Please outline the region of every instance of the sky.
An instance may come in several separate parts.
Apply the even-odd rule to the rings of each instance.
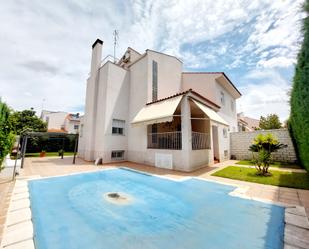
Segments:
[[[273,113],[277,113],[283,122],[289,115],[289,98],[288,93],[291,87],[297,55],[302,41],[301,28],[304,14],[301,10],[304,0],[168,0],[55,0],[51,1],[33,0],[2,0],[0,4],[0,98],[17,111],[33,107],[39,115],[42,109],[83,113],[85,103],[86,81],[90,68],[91,46],[98,37],[103,40],[103,57],[113,54],[113,30],[118,30],[119,37],[115,55],[119,58],[129,46],[141,52],[151,49],[177,56],[184,62],[184,71],[224,71],[243,95],[237,102],[237,111],[254,118]]]

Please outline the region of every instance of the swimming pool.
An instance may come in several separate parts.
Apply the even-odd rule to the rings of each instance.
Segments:
[[[32,216],[34,227],[34,240],[37,249],[58,248],[69,249],[88,248],[95,249],[99,248],[118,249],[132,248],[137,249],[152,249],[156,248],[167,249],[191,249],[195,248],[222,249],[250,249],[261,248],[278,249],[283,247],[284,217],[284,207],[238,198],[227,194],[236,188],[229,186],[192,178],[184,181],[174,181],[140,173],[125,169],[114,169],[88,173],[29,181]],[[119,193],[121,198],[116,198],[109,199],[108,193]],[[119,204],[117,200],[122,200]]]

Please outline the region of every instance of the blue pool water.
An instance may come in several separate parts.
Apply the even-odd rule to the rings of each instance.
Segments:
[[[176,249],[253,249],[258,248],[276,249],[283,248],[284,211],[282,207],[230,196],[228,193],[234,190],[234,187],[219,184],[196,179],[191,179],[179,182],[139,173],[124,169],[114,169],[92,173],[88,173],[30,181],[29,185],[35,237],[35,244],[37,249],[59,248],[68,249],[104,249]],[[104,197],[107,192],[119,192],[131,197],[130,202],[120,205],[109,201]]]

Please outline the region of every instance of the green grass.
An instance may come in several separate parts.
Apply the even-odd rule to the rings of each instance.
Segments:
[[[271,176],[262,176],[256,175],[256,168],[249,168],[233,166],[229,166],[211,175],[216,176],[227,178],[245,181],[263,184],[270,185],[285,187],[294,188],[305,189],[309,189],[309,173],[303,173],[285,172],[276,170],[272,171],[270,169]]]
[[[46,157],[59,157],[58,152],[46,152],[45,158]],[[27,153],[26,152],[25,157],[40,157],[40,153],[39,152],[37,153]],[[74,152],[64,152],[64,156],[70,156],[74,155]]]
[[[287,168],[300,169],[301,167],[295,164],[293,164],[285,162],[273,162],[270,166],[270,167],[283,168]],[[250,160],[242,160],[238,162],[235,164],[242,165],[255,165],[253,164],[255,163]]]

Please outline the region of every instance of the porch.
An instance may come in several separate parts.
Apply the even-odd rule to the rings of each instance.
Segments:
[[[212,139],[212,127],[215,122],[227,124],[216,112],[218,107],[212,106],[196,96],[191,96],[190,90],[187,94],[166,99],[156,102],[147,104],[135,117],[132,123],[139,130],[146,135],[145,140],[146,149],[144,155],[138,155],[133,151],[128,157],[137,162],[142,161],[155,166],[184,171],[190,171],[195,170],[203,166],[212,164],[214,160],[214,148],[213,141],[218,141],[218,139]]]

